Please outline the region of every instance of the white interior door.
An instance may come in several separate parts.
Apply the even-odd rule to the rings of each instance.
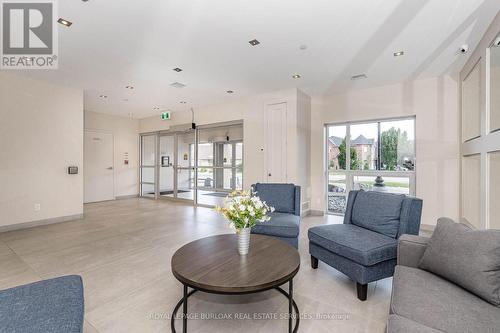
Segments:
[[[264,179],[271,183],[281,183],[286,182],[287,178],[286,162],[287,158],[287,103],[279,103],[267,105],[266,112],[266,140],[265,144],[266,158],[266,173]]]
[[[114,200],[114,191],[113,148],[113,135],[109,133],[105,133],[90,131],[85,131],[84,152],[84,202],[86,203],[110,200]]]

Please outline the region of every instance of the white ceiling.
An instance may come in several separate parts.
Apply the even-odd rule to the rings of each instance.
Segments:
[[[59,25],[59,71],[29,71],[26,75],[85,89],[85,110],[126,116],[130,113],[139,118],[155,114],[154,105],[164,109],[179,110],[226,102],[243,96],[297,87],[312,95],[326,94],[339,91],[394,83],[421,77],[437,76],[458,71],[465,62],[467,56],[457,55],[461,44],[468,44],[473,49],[500,8],[500,0],[239,0],[89,0],[59,0],[59,16],[75,23],[69,28]],[[350,77],[364,72],[369,79],[352,81]],[[184,89],[173,88],[170,84],[177,81],[186,84]],[[262,43],[254,48],[247,42],[255,38]],[[403,57],[393,58],[393,53],[402,50],[406,53]],[[294,73],[300,73],[302,79],[291,79]],[[176,66],[184,70],[179,73],[172,71]],[[307,45],[307,50],[300,50],[299,45]],[[128,85],[135,86],[134,90],[124,89]],[[235,90],[233,95],[226,94],[226,90]],[[98,98],[102,93],[107,99]],[[182,99],[188,104],[179,104]]]

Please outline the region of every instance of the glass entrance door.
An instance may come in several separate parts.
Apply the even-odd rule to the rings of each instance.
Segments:
[[[176,135],[176,145],[177,155],[175,171],[176,173],[176,190],[177,198],[187,200],[193,201],[195,196],[195,162],[194,155],[195,135],[194,130],[186,133],[180,133]]]
[[[236,190],[241,190],[243,186],[243,124],[236,124],[179,132],[161,132],[142,134],[140,140],[141,155],[140,180],[141,196],[159,199],[181,200],[207,206],[220,205],[229,192]]]
[[[141,150],[140,161],[140,195],[144,197],[148,197],[155,198],[156,189],[155,185],[156,181],[156,145],[157,135],[155,134],[153,135],[145,135],[141,136],[140,145]]]
[[[221,205],[225,197],[232,191],[242,189],[243,152],[243,143],[240,141],[226,142],[200,143],[198,146],[198,203],[204,205]]]
[[[235,190],[241,190],[243,187],[243,127],[240,123],[239,125],[217,126],[198,129],[197,144],[197,204],[207,206],[222,205],[225,197],[231,192]]]
[[[159,197],[167,197],[174,198],[176,193],[175,192],[175,150],[175,134],[169,135],[163,135],[159,137],[159,182]]]
[[[159,185],[158,198],[171,198],[194,201],[194,155],[193,157],[195,137],[194,131],[182,133],[162,134],[159,137],[158,171],[159,169]]]

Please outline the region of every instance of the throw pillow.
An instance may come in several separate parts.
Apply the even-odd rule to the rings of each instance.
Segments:
[[[420,268],[440,276],[456,284],[496,306],[500,306],[500,230],[474,230],[463,224],[455,223],[451,219],[441,218],[438,222],[430,241],[419,264]]]

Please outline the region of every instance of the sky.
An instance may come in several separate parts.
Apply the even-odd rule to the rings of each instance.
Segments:
[[[351,139],[356,139],[359,135],[363,135],[369,139],[377,139],[377,123],[366,123],[364,124],[352,124],[350,128],[351,134]],[[399,128],[403,131],[407,131],[409,140],[414,139],[414,119],[406,119],[402,120],[381,122],[381,132],[385,131],[393,127]],[[346,134],[346,125],[339,125],[337,126],[329,126],[329,136],[335,136],[343,138]]]

